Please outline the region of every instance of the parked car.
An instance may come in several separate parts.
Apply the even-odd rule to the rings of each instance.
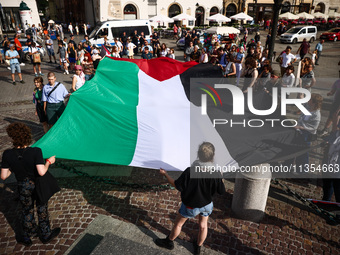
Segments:
[[[298,42],[302,42],[305,37],[310,42],[312,43],[316,38],[317,31],[317,27],[315,26],[295,26],[297,27],[293,27],[281,35],[280,40],[281,43],[292,43],[294,44]]]
[[[31,59],[28,52],[29,48],[28,50],[29,47],[25,45],[26,43],[26,39],[24,38],[20,38],[19,40],[22,46],[22,50],[24,55],[24,60],[29,61],[31,61]],[[41,59],[43,62],[43,56],[44,58],[47,54],[45,47],[43,47],[40,43],[36,41],[36,45],[39,50]],[[0,48],[0,52],[4,55],[4,51],[3,48]],[[10,39],[11,44],[14,44],[14,39]]]
[[[333,28],[328,31],[323,33],[320,35],[320,39],[322,39],[332,41],[336,42],[334,41],[340,40],[340,27],[335,27],[337,28]]]

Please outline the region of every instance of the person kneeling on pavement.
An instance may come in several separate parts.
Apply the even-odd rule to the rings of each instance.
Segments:
[[[166,177],[169,183],[181,192],[181,196],[182,204],[180,208],[171,232],[165,239],[156,239],[155,243],[159,246],[170,250],[174,249],[174,241],[179,235],[183,226],[187,219],[196,217],[199,214],[199,230],[197,242],[194,243],[194,254],[200,254],[200,250],[207,236],[208,230],[208,219],[213,210],[212,196],[216,193],[223,195],[225,192],[225,187],[222,181],[222,176],[219,172],[215,179],[208,173],[210,178],[205,178],[202,176],[197,176],[198,178],[191,177],[191,173],[190,168],[187,168],[176,181],[171,177],[168,174],[164,169],[160,169],[160,174]],[[214,167],[214,160],[215,150],[214,145],[208,142],[204,142],[199,146],[198,155],[198,160],[194,161],[192,165],[192,169],[201,168],[209,168]],[[198,173],[201,174],[208,174],[206,173]]]

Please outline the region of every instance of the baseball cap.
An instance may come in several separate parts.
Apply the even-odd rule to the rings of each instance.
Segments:
[[[75,65],[75,70],[82,70],[82,66],[78,65]]]

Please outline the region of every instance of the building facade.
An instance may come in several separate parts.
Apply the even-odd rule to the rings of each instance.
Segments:
[[[212,0],[208,1],[188,0],[171,1],[163,0],[70,0],[49,0],[55,2],[56,9],[55,11],[56,15],[55,19],[65,22],[88,22],[92,25],[101,21],[120,19],[148,19],[156,15],[161,14],[172,17],[182,13],[185,13],[196,18],[196,21],[186,21],[177,22],[187,26],[201,26],[209,24],[208,17],[217,13],[223,13],[223,0]],[[75,15],[80,10],[85,15]]]
[[[14,32],[17,25],[20,29],[23,29],[25,24],[23,24],[20,15],[19,7],[21,2],[21,0],[1,0],[0,5],[0,25],[1,29],[0,29],[3,33]],[[35,24],[36,26],[41,23],[40,18],[38,11],[37,5],[35,0],[26,0],[23,2],[25,2],[30,10],[30,17],[27,21],[27,25],[31,26],[31,25]]]

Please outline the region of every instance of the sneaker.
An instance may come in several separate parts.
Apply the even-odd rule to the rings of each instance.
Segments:
[[[43,73],[39,73],[40,76],[44,76],[44,74]]]
[[[56,64],[57,64],[57,61],[53,62]]]
[[[194,253],[192,254],[199,255],[201,250],[201,246],[197,246],[199,245],[195,242],[193,244],[194,249]]]
[[[68,70],[64,71],[67,73],[65,74],[69,74],[69,71]]]
[[[160,247],[165,248],[171,250],[175,249],[174,248],[174,242],[172,241],[167,237],[163,239],[158,238],[155,240],[155,244]]]
[[[39,76],[36,72],[35,75],[35,77],[38,77]]]
[[[12,85],[16,85],[16,82],[15,81],[11,82],[14,84]]]
[[[9,70],[11,70],[11,68],[9,67],[6,68]]]
[[[28,237],[18,236],[14,237],[16,238],[17,243],[21,244],[27,247],[31,246],[32,244],[32,242],[30,238]]]
[[[26,82],[23,80],[21,80],[20,83],[24,84]]]
[[[20,66],[25,66],[25,63],[20,63]]]
[[[47,62],[50,63],[52,63],[52,61]]]
[[[44,244],[46,244],[53,240],[54,238],[58,236],[61,230],[60,228],[56,228],[52,230],[50,236],[47,238],[42,238],[41,236],[39,237],[40,241]]]

